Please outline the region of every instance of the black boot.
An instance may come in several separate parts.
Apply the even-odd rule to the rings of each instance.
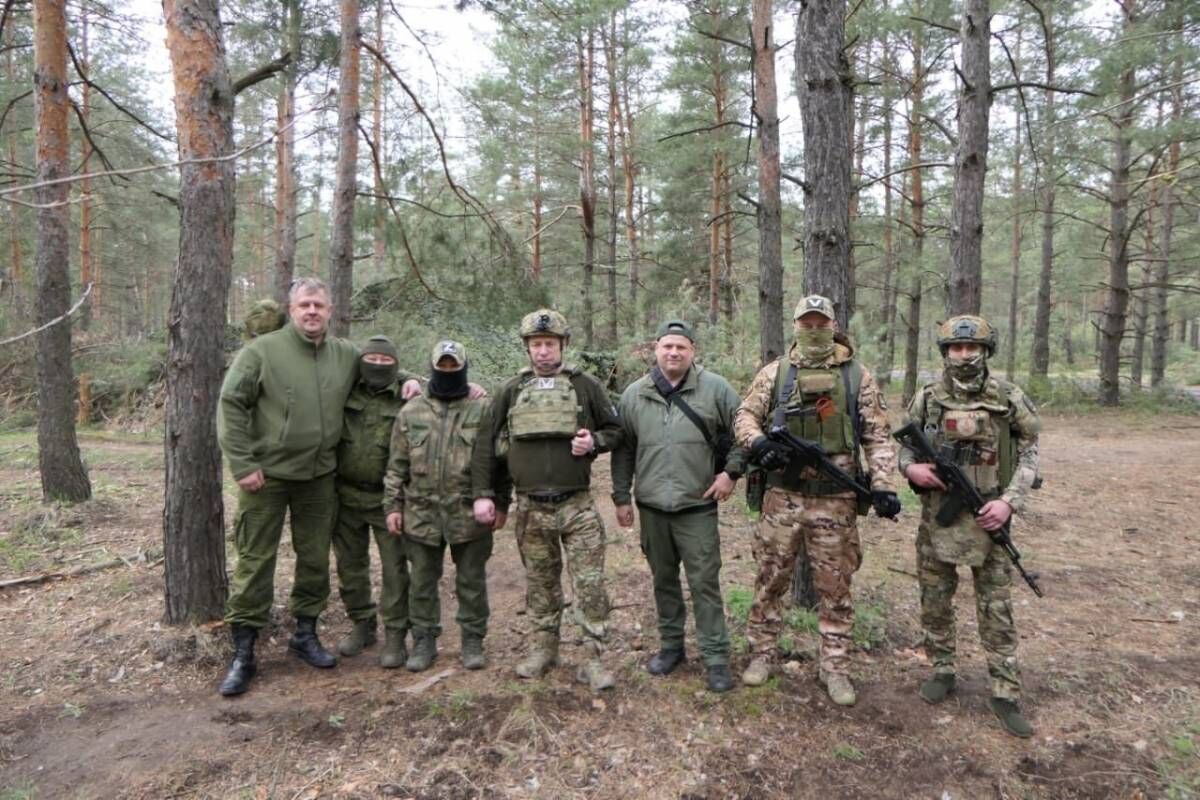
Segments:
[[[683,647],[675,649],[662,648],[647,664],[647,671],[653,675],[668,675],[686,660]]]
[[[296,617],[296,629],[288,644],[288,650],[311,666],[319,668],[331,668],[337,665],[337,659],[322,647],[316,632],[316,617]]]
[[[235,696],[244,693],[249,687],[251,679],[255,676],[257,669],[254,647],[257,636],[257,629],[241,626],[231,626],[231,633],[235,648],[234,655],[226,675],[219,688],[220,694],[224,696]]]

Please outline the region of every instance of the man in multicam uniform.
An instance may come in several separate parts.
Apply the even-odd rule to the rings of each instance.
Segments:
[[[974,517],[965,509],[951,526],[940,526],[934,516],[945,501],[945,487],[930,464],[917,463],[911,450],[901,447],[899,469],[922,495],[922,515],[916,543],[925,647],[934,667],[934,675],[920,687],[920,695],[931,704],[942,701],[955,687],[955,626],[953,599],[958,584],[957,565],[970,565],[973,577],[979,633],[986,654],[993,695],[988,704],[1009,734],[1024,738],[1032,735],[1032,728],[1019,711],[1020,683],[1016,654],[1017,636],[1012,614],[1010,562],[1001,548],[994,546],[986,532],[999,529],[1024,504],[1037,479],[1039,419],[1034,406],[1019,387],[990,376],[986,361],[996,350],[996,330],[981,317],[965,315],[949,318],[938,328],[938,344],[944,359],[943,377],[922,387],[908,407],[908,418],[921,424],[934,447],[951,446],[956,460],[988,501]]]
[[[359,366],[360,376],[345,405],[342,436],[338,446],[336,482],[338,497],[338,516],[332,542],[336,558],[340,595],[353,626],[351,631],[337,646],[341,656],[356,656],[377,641],[377,609],[372,597],[369,554],[373,530],[380,558],[382,585],[378,610],[385,626],[385,644],[380,656],[380,665],[391,670],[406,661],[405,639],[408,628],[408,575],[402,542],[387,532],[382,505],[389,444],[396,416],[407,399],[420,393],[420,385],[414,376],[399,369],[397,349],[387,336],[373,336],[363,348]]]
[[[481,669],[487,664],[483,644],[489,613],[485,568],[493,547],[492,528],[504,526],[508,487],[501,486],[502,510],[497,512],[492,525],[479,524],[474,518],[471,479],[471,458],[489,400],[473,396],[467,380],[467,356],[461,343],[443,340],[434,347],[431,357],[432,374],[424,393],[407,404],[400,412],[392,432],[383,503],[389,530],[399,542],[402,537],[411,569],[410,618],[414,634],[414,649],[405,666],[414,673],[430,668],[437,655],[436,641],[441,632],[439,586],[447,545],[456,568],[457,621],[461,631],[461,660],[466,669]],[[503,480],[506,472],[499,470],[496,478]]]
[[[519,331],[532,364],[504,385],[497,395],[472,463],[476,520],[491,525],[496,516],[495,474],[505,460],[517,493],[516,539],[527,574],[527,605],[532,628],[528,656],[515,669],[522,678],[538,678],[556,663],[563,603],[561,576],[564,554],[573,580],[575,613],[591,656],[575,676],[596,691],[613,687],[616,677],[602,664],[609,606],[604,577],[605,529],[589,491],[592,462],[599,453],[611,450],[620,442],[621,429],[613,407],[599,381],[562,361],[570,333],[565,318],[556,311],[541,309],[523,317]]]
[[[781,625],[780,601],[791,585],[796,557],[803,547],[811,564],[814,587],[819,599],[818,624],[820,636],[819,675],[834,703],[853,706],[857,697],[849,677],[852,618],[851,577],[861,564],[861,550],[856,523],[856,497],[826,479],[813,467],[790,461],[789,450],[765,436],[768,426],[784,424],[797,436],[820,443],[839,467],[854,475],[858,470],[859,449],[865,454],[875,509],[880,516],[893,516],[901,508],[892,484],[895,459],[884,399],[870,372],[853,359],[852,346],[834,341],[836,326],[833,304],[826,298],[814,294],[801,300],[794,313],[795,340],[787,356],[761,368],[734,418],[736,443],[748,449],[751,462],[771,470],[752,549],[759,568],[746,632],[754,655],[741,679],[748,685],[760,685],[768,679]]]

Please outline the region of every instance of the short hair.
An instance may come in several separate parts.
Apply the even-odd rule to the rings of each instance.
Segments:
[[[331,299],[330,291],[326,283],[320,279],[315,277],[302,277],[292,281],[289,288],[288,297],[289,305],[294,304],[296,297],[302,293],[314,293],[319,292],[324,293],[327,299]]]

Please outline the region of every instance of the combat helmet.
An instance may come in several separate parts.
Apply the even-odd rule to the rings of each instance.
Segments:
[[[937,344],[943,357],[946,357],[950,344],[972,342],[983,346],[988,357],[994,356],[997,345],[997,334],[995,328],[983,318],[975,315],[957,315],[948,319],[939,326],[937,332]]]
[[[283,327],[287,320],[287,316],[276,301],[269,299],[264,299],[255,303],[247,314],[244,321],[244,331],[246,339],[252,339],[264,334],[272,332]]]
[[[542,308],[523,316],[520,326],[520,336],[523,341],[533,336],[540,335],[556,336],[561,338],[565,344],[570,339],[570,329],[564,316],[555,310]]]

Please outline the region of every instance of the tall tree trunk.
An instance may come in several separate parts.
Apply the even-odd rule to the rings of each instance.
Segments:
[[[1109,260],[1108,291],[1099,329],[1100,339],[1100,386],[1099,403],[1104,406],[1119,406],[1120,358],[1130,294],[1128,279],[1128,244],[1129,240],[1128,217],[1131,138],[1134,119],[1135,69],[1128,65],[1121,73],[1119,81],[1119,103],[1113,119],[1114,133],[1110,191]],[[1134,0],[1128,0],[1123,7],[1123,33],[1131,33],[1134,15]]]
[[[850,140],[850,68],[845,52],[846,0],[812,0],[802,6],[797,16],[795,57],[797,93],[799,97],[803,124],[805,170],[804,247],[804,292],[824,295],[834,302],[838,325],[844,330],[848,327],[850,154],[847,144]]]
[[[709,244],[709,274],[708,323],[715,326],[718,322],[719,314],[721,264],[721,202],[723,163],[723,152],[718,148],[713,154],[710,197]]]
[[[618,108],[618,121],[621,146],[624,187],[624,222],[629,253],[629,304],[631,311],[631,318],[635,331],[638,326],[638,292],[640,279],[640,257],[638,228],[635,213],[635,188],[637,176],[637,168],[634,151],[635,143],[634,115],[630,100],[629,56],[627,48],[622,62],[621,104]],[[626,33],[628,29],[628,22],[623,11],[623,23]]]
[[[217,444],[216,419],[224,362],[224,320],[232,269],[235,203],[235,169],[233,161],[185,163],[180,172],[180,226],[179,253],[168,319],[168,352],[165,448],[166,479],[164,533],[166,621],[173,624],[195,623],[221,617],[227,592],[224,545],[221,453]],[[163,0],[167,39],[174,74],[176,119],[180,159],[185,162],[223,157],[233,151],[233,93],[226,63],[217,0]]]
[[[386,202],[380,198],[387,193],[383,178],[386,167],[386,151],[383,135],[383,103],[385,87],[382,64],[379,59],[374,59],[372,78],[372,135],[379,164],[379,170],[372,170],[374,177],[374,191],[376,198],[373,203],[373,256],[374,278],[381,279],[385,274],[386,240]],[[379,52],[385,52],[383,37],[383,21],[385,10],[385,0],[377,0],[375,19],[375,45]]]
[[[22,240],[23,234],[22,215],[16,203],[8,203],[9,227],[9,260],[7,276],[4,275],[3,266],[0,266],[0,278],[7,278],[8,286],[0,286],[0,290],[8,290],[16,319],[22,319],[23,294],[22,285],[24,281]],[[6,27],[3,43],[6,49],[6,74],[10,86],[16,86],[15,55],[18,49],[15,45],[15,25],[9,23]],[[16,126],[11,126],[7,138],[7,157],[10,165],[17,165],[17,137]]]
[[[735,290],[734,279],[733,216],[731,204],[733,194],[732,185],[732,169],[725,168],[722,195],[722,257],[721,286],[723,313],[726,321],[732,321],[734,316],[734,294]]]
[[[609,347],[615,347],[618,339],[619,298],[617,288],[617,271],[616,267],[618,226],[617,207],[616,133],[619,110],[616,64],[616,10],[610,12],[608,33],[604,42],[608,85],[608,106],[606,148],[608,175],[608,197],[609,223],[607,241],[607,284],[609,311],[607,341]]]
[[[339,140],[331,240],[331,287],[333,314],[330,329],[335,336],[347,337],[350,333],[351,301],[353,289],[354,249],[354,210],[357,188],[356,178],[358,135],[360,59],[359,0],[340,0],[341,48],[339,61],[338,120]]]
[[[913,168],[907,174],[910,184],[911,223],[912,229],[912,274],[909,295],[909,304],[906,323],[905,371],[903,402],[906,407],[915,395],[919,374],[919,356],[923,294],[923,252],[925,233],[923,222],[924,203],[922,170]],[[923,140],[921,127],[924,103],[925,81],[923,54],[924,32],[919,22],[914,28],[912,45],[913,75],[909,121],[909,168],[922,164]],[[918,17],[921,13],[919,1],[914,12]]]
[[[76,436],[74,407],[75,391],[72,366],[70,321],[62,321],[37,334],[38,428],[39,467],[44,501],[80,502],[92,496],[90,482],[80,454]],[[37,181],[42,184],[69,176],[68,98],[66,69],[67,47],[65,0],[34,0],[34,89],[37,161]],[[36,191],[36,262],[37,284],[36,323],[43,326],[67,312],[70,302],[68,183],[41,186]]]
[[[947,284],[947,314],[979,313],[981,306],[982,243],[983,229],[982,208],[988,145],[988,122],[990,99],[990,17],[989,0],[964,0],[964,11],[960,29],[962,63],[958,104],[958,145],[955,161],[955,180],[950,232],[952,257]]]
[[[882,331],[881,336],[882,351],[880,364],[875,374],[877,382],[885,388],[890,385],[895,355],[895,325],[898,281],[894,238],[892,168],[893,128],[893,110],[896,62],[890,51],[888,39],[886,35],[883,41],[884,60],[883,83],[883,171],[884,177],[883,251],[883,306],[881,314]]]
[[[1056,92],[1046,89],[1042,126],[1043,132],[1041,178],[1041,203],[1042,221],[1041,260],[1031,354],[1031,378],[1044,380],[1048,376],[1052,281],[1054,253],[1056,183],[1056,154],[1057,132],[1055,117]],[[1054,3],[1046,3],[1044,9],[1046,33],[1045,49],[1047,86],[1055,86],[1056,72],[1056,44],[1053,9]]]
[[[1181,143],[1177,134],[1169,144],[1166,168],[1166,174],[1173,178],[1163,181],[1161,188],[1162,226],[1159,241],[1159,259],[1153,271],[1154,286],[1152,290],[1154,321],[1151,362],[1151,385],[1157,387],[1164,381],[1168,346],[1170,337],[1170,324],[1168,314],[1168,294],[1166,286],[1170,276],[1175,208],[1174,177],[1178,175],[1181,155]],[[1171,95],[1172,101],[1171,121],[1173,130],[1178,130],[1182,120],[1183,92],[1183,60],[1178,49],[1173,60],[1173,70]],[[1177,49],[1182,47],[1182,19],[1177,16],[1178,34],[1175,44]]]
[[[848,234],[851,238],[849,249],[847,265],[846,315],[848,320],[853,317],[857,307],[857,262],[853,240],[853,233],[858,224],[860,212],[860,198],[858,188],[862,182],[863,168],[866,146],[866,134],[869,96],[863,91],[859,96],[857,111],[850,121],[849,129],[853,137],[849,144],[853,158],[853,162],[848,215]],[[871,58],[871,48],[868,42],[865,60],[869,62]],[[849,105],[853,109],[854,92],[852,87],[850,94]]]
[[[1010,248],[1011,281],[1008,316],[1008,332],[1006,344],[1006,378],[1011,382],[1015,380],[1017,332],[1020,285],[1021,254],[1023,234],[1023,208],[1022,161],[1023,150],[1022,105],[1017,104],[1014,114],[1014,138],[1012,200],[1012,224]],[[1019,26],[1013,52],[1014,71],[1020,81],[1022,35]]]
[[[80,289],[94,283],[93,264],[91,179],[84,176],[81,180],[80,219]],[[82,0],[80,11],[81,19],[79,65],[85,79],[90,74],[89,30],[89,13],[87,0]],[[82,126],[88,127],[90,119],[91,85],[85,81],[81,90],[81,106],[79,110]],[[90,160],[93,151],[90,141],[81,131],[81,147],[82,153],[80,171],[86,175],[89,171]],[[90,327],[94,307],[94,298],[81,310],[80,323],[81,329],[86,330]]]
[[[301,39],[301,0],[281,0],[283,36],[282,46],[291,56],[291,61],[284,69],[277,99],[277,122],[280,133],[276,139],[275,206],[276,246],[273,282],[275,299],[282,304],[286,304],[291,283],[294,278],[297,242],[298,194],[295,161],[295,101],[299,70]]]
[[[758,200],[757,217],[759,238],[758,293],[760,357],[764,363],[784,353],[783,289],[780,142],[773,28],[773,0],[752,0],[751,42],[754,73],[754,114],[758,127]]]
[[[579,175],[581,227],[584,241],[584,253],[582,295],[584,332],[584,349],[592,349],[594,341],[594,329],[593,280],[595,260],[595,242],[596,238],[595,221],[596,194],[594,178],[594,62],[595,58],[594,31],[589,31],[576,37],[580,118],[580,160]]]

